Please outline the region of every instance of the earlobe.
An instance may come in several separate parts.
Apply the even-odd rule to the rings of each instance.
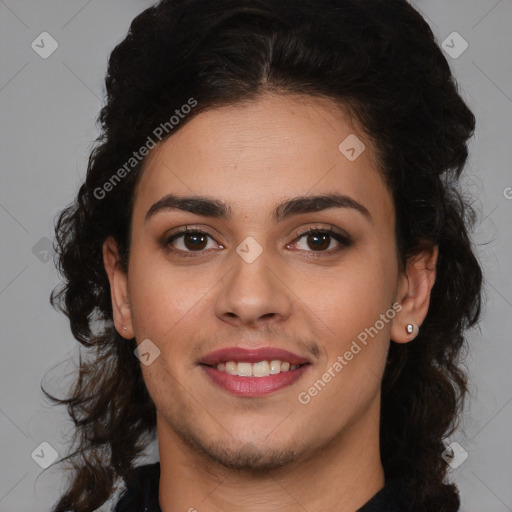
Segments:
[[[438,246],[432,246],[411,257],[407,263],[405,271],[400,275],[397,290],[397,300],[402,307],[393,320],[391,332],[391,339],[398,343],[408,343],[418,336],[419,329],[427,314],[430,302],[431,292],[435,282],[438,253]]]
[[[132,339],[134,335],[132,317],[128,289],[128,283],[127,274],[121,269],[120,262],[120,258],[117,243],[110,237],[103,243],[103,258],[105,270],[108,276],[110,286],[114,325],[119,334],[127,339]]]

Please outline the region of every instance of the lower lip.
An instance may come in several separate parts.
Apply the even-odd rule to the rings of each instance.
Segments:
[[[266,395],[291,385],[295,383],[304,373],[307,369],[309,365],[305,364],[296,369],[264,377],[243,377],[236,375],[232,375],[210,366],[202,365],[203,369],[215,384],[233,394],[238,396],[249,397],[257,397]]]

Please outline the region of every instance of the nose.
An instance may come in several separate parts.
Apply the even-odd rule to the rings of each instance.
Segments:
[[[227,273],[221,285],[215,308],[217,317],[223,321],[237,327],[246,326],[262,327],[270,323],[275,324],[280,323],[288,319],[292,310],[291,292],[285,284],[285,269],[272,262],[265,255],[265,250],[255,261],[248,263],[236,254],[232,254],[234,260],[232,271]]]

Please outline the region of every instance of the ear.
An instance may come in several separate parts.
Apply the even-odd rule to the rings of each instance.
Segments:
[[[400,304],[401,308],[394,317],[391,332],[391,339],[398,343],[406,343],[411,341],[416,337],[428,311],[431,293],[436,277],[436,267],[438,255],[438,246],[432,246],[411,257],[407,262],[405,271],[399,276],[396,301]],[[411,333],[407,332],[407,327],[410,323],[414,326]]]
[[[128,281],[127,274],[121,269],[120,262],[120,258],[117,244],[111,236],[103,243],[103,257],[104,265],[110,284],[112,307],[114,324],[116,329],[120,335],[127,339],[132,339],[134,336],[133,324],[128,289]]]

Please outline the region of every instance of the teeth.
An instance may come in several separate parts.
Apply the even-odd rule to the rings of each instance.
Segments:
[[[276,374],[280,373],[281,369],[281,361],[277,360],[272,360],[270,363],[270,374]]]
[[[252,365],[251,363],[239,362],[237,366],[238,366],[237,371],[237,375],[242,376],[252,376],[253,372]]]
[[[242,362],[236,362],[232,361],[217,363],[216,368],[217,370],[226,372],[231,375],[235,375],[247,377],[265,377],[270,375],[274,375],[279,373],[297,369],[300,365],[290,365],[288,361],[273,360],[271,361],[261,361],[256,363]]]
[[[270,373],[270,369],[268,361],[262,361],[252,365],[252,375],[256,377],[264,377],[269,375]]]
[[[228,374],[235,375],[237,374],[237,363],[233,362],[226,362],[225,365],[225,370]],[[219,365],[217,365],[217,369],[219,369],[220,371]],[[220,363],[221,366],[224,363]]]

